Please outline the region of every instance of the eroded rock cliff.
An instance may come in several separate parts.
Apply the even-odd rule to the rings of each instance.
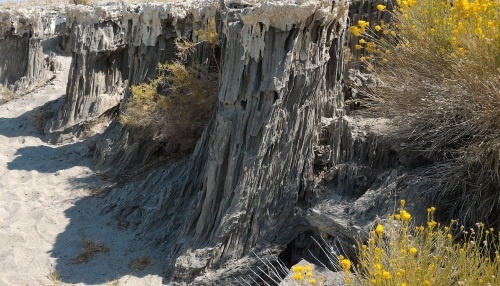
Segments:
[[[302,3],[291,1],[263,1],[250,6],[225,2],[227,8],[221,11],[222,67],[218,106],[214,118],[208,126],[189,160],[151,174],[144,180],[113,190],[108,197],[108,204],[125,225],[137,227],[146,236],[153,236],[165,251],[167,261],[171,265],[173,281],[191,281],[208,269],[218,267],[251,254],[254,249],[272,249],[286,245],[297,234],[310,228],[305,219],[305,211],[315,183],[313,165],[315,157],[313,147],[318,140],[322,117],[334,118],[342,115],[342,86],[344,33],[347,17],[348,2],[312,1]],[[201,285],[207,280],[197,280]]]
[[[0,84],[17,93],[21,94],[45,83],[53,77],[57,67],[54,56],[48,52],[44,53],[44,41],[57,34],[58,29],[65,20],[61,12],[61,7],[54,6],[47,8],[27,9],[6,9],[0,8]]]
[[[155,4],[105,5],[97,7],[69,6],[64,9],[64,24],[55,29],[62,37],[61,44],[72,56],[67,93],[57,116],[46,130],[50,139],[57,144],[88,135],[89,127],[98,123],[105,128],[95,147],[95,158],[98,169],[113,177],[115,183],[106,194],[104,208],[118,219],[118,226],[137,232],[138,237],[158,248],[167,267],[167,282],[194,285],[229,285],[233,276],[248,271],[248,266],[258,262],[254,255],[280,254],[291,263],[297,262],[314,246],[308,238],[313,235],[347,244],[359,232],[367,231],[376,216],[389,212],[398,193],[408,194],[417,186],[400,184],[406,173],[403,162],[398,158],[399,149],[383,140],[383,134],[390,128],[386,120],[362,118],[345,114],[344,51],[349,9],[348,1],[313,0],[309,1],[289,0],[267,1],[196,1]],[[155,77],[157,64],[176,58],[175,39],[193,39],[195,31],[213,17],[217,17],[217,25],[222,49],[219,93],[215,113],[190,156],[134,177],[120,176],[130,168],[138,168],[157,159],[160,143],[144,137],[135,130],[121,125],[116,116],[126,109],[131,86]],[[366,8],[368,13],[374,8],[364,2],[357,8],[351,8],[351,21]],[[201,46],[195,55],[201,63],[209,56]],[[18,40],[30,37],[29,28]]]
[[[67,6],[66,11],[67,18],[66,29],[67,33],[66,46],[73,57],[66,100],[56,119],[47,131],[53,142],[63,142],[84,136],[89,125],[100,119],[109,123],[109,119],[120,107],[121,102],[123,108],[129,96],[129,86],[155,78],[158,64],[170,61],[175,58],[174,39],[179,38],[191,38],[193,30],[203,25],[209,18],[214,16],[216,8],[209,2],[201,2],[196,5],[188,2],[174,2],[143,5],[133,5],[111,4],[100,6]],[[127,130],[121,130],[121,126],[113,125],[107,136],[114,140],[103,140],[100,148],[102,152],[98,155],[97,161],[104,169],[125,167],[135,163],[144,163],[133,154],[142,156],[149,160],[148,152],[155,152],[153,146],[143,151],[133,147],[143,142],[135,142]],[[123,150],[133,158],[122,155]]]

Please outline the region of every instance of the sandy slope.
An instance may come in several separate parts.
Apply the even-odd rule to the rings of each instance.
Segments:
[[[119,279],[119,285],[161,285],[161,279],[158,275],[161,270],[157,263],[142,271],[132,271],[127,264],[140,255],[148,255],[147,249],[130,251],[128,247],[132,235],[109,225],[109,218],[99,213],[99,198],[89,196],[88,190],[100,182],[92,171],[91,155],[86,141],[64,145],[50,145],[43,142],[32,118],[36,113],[37,107],[64,96],[70,58],[59,57],[63,67],[61,72],[54,81],[41,89],[16,100],[0,106],[0,285],[53,285],[47,277],[50,271],[56,271],[65,283],[83,285],[105,284],[115,279]],[[84,237],[102,242],[110,248],[110,252],[97,254],[89,263],[75,264],[71,261],[81,250],[82,241]]]

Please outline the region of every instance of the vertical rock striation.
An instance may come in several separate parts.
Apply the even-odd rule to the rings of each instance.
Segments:
[[[53,56],[44,54],[42,45],[44,40],[48,37],[55,35],[58,25],[64,21],[64,17],[61,13],[61,7],[54,6],[49,8],[27,9],[5,9],[0,8],[0,84],[6,86],[13,91],[20,93],[24,93],[35,87],[45,83],[54,76],[55,66],[55,60]]]
[[[67,48],[73,57],[66,99],[48,132],[53,142],[60,142],[73,139],[82,135],[89,123],[103,116],[107,116],[122,103],[126,101],[129,95],[128,87],[155,77],[157,64],[175,59],[174,39],[178,37],[191,37],[193,29],[202,24],[215,13],[215,8],[209,2],[202,2],[191,6],[189,2],[181,3],[170,3],[138,5],[111,4],[93,7],[81,6],[66,6],[67,24]],[[122,150],[127,143],[128,131],[115,124],[107,135],[115,140],[103,140],[102,157],[97,159],[100,164],[111,161],[116,168],[120,158],[107,159],[105,150]],[[138,149],[131,153],[139,154]]]
[[[176,266],[178,273],[190,273],[191,260],[199,259],[200,252],[208,252],[212,258],[206,264],[222,262],[249,254],[253,248],[273,244],[284,245],[294,236],[301,223],[300,209],[305,207],[307,194],[314,186],[313,162],[314,158],[313,146],[316,142],[322,116],[337,116],[337,109],[341,107],[341,76],[343,65],[341,53],[347,10],[346,2],[313,1],[303,4],[265,1],[253,7],[231,10],[224,14],[224,41],[222,82],[219,95],[220,104],[210,132],[212,136],[206,136],[199,142],[200,147],[193,156],[188,178],[198,178],[186,186],[186,190],[197,195],[191,201],[193,210],[179,236],[185,238],[191,238],[190,242],[182,245],[183,250],[197,249],[198,253],[178,257]],[[200,164],[204,167],[200,173]]]
[[[252,5],[226,2],[226,8],[221,14],[221,30],[223,41],[221,83],[217,111],[189,160],[150,174],[146,179],[113,190],[108,198],[109,210],[113,210],[125,225],[147,231],[147,235],[154,235],[157,243],[161,244],[174,270],[172,280],[191,281],[208,269],[251,254],[251,250],[271,248],[275,245],[284,246],[300,232],[308,228],[304,215],[314,184],[313,164],[315,157],[313,147],[318,139],[322,117],[336,117],[342,114],[343,41],[348,5],[346,1],[262,1]],[[208,283],[197,280],[192,283]]]

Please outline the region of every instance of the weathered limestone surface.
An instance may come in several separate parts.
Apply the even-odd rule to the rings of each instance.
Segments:
[[[200,253],[187,253],[177,259],[176,273],[185,275],[194,271],[189,265],[202,253],[209,253],[213,258],[206,261],[207,266],[247,255],[253,248],[274,244],[285,245],[302,225],[301,209],[307,202],[307,197],[314,184],[313,164],[314,158],[313,148],[322,116],[338,116],[337,108],[341,107],[341,76],[343,65],[341,50],[347,12],[347,2],[311,2],[304,5],[282,6],[271,1],[238,11],[230,11],[225,15],[224,24],[225,45],[221,88],[219,94],[220,106],[211,129],[212,136],[204,138],[199,142],[201,148],[192,156],[196,163],[189,171],[189,178],[198,178],[196,183],[186,187],[199,194],[192,204],[194,210],[180,234],[184,238],[192,237],[190,242],[182,246],[183,250],[196,249]],[[202,161],[205,169],[200,174],[198,167]]]
[[[155,77],[157,64],[171,60],[175,57],[174,42],[175,37],[190,37],[194,28],[203,25],[207,18],[214,15],[216,8],[207,2],[201,2],[196,5],[191,5],[187,2],[176,2],[170,3],[162,3],[142,5],[132,5],[110,4],[92,7],[88,6],[66,6],[67,28],[66,46],[73,58],[65,103],[48,131],[53,142],[62,142],[81,136],[90,122],[103,117],[109,117],[120,104],[128,99],[129,92],[128,87]],[[113,153],[113,158],[107,158],[106,150],[122,150],[140,142],[131,142],[127,130],[121,131],[121,126],[114,125],[108,136],[116,139],[102,142],[102,152],[97,161],[101,164],[111,162],[108,166],[118,167],[117,161],[136,162],[130,158],[121,158],[122,153],[118,154]],[[142,154],[137,150],[127,149],[129,154]]]
[[[221,78],[216,111],[190,157],[147,173],[144,177],[121,178],[105,198],[105,211],[114,213],[121,227],[137,231],[138,237],[157,246],[164,255],[169,283],[196,285],[229,285],[230,276],[248,271],[247,266],[257,262],[252,252],[281,254],[287,248],[292,261],[308,249],[303,240],[311,234],[350,243],[354,235],[367,231],[377,215],[384,215],[393,207],[398,192],[407,195],[422,183],[400,187],[400,183],[405,174],[404,164],[398,158],[398,148],[385,142],[382,135],[388,127],[387,121],[362,118],[345,114],[343,49],[345,44],[349,1],[301,0],[259,1],[220,1],[217,19],[222,49]],[[212,2],[189,1],[184,3],[128,5],[106,5],[98,7],[71,6],[65,9],[66,22],[56,28],[65,34],[62,43],[73,57],[65,101],[56,118],[46,130],[53,142],[62,142],[80,136],[91,122],[114,118],[96,145],[95,159],[100,170],[111,170],[114,175],[154,160],[158,143],[144,140],[136,131],[120,126],[115,117],[124,108],[129,95],[128,87],[154,77],[157,64],[175,58],[174,40],[180,37],[188,38],[214,14],[216,9]],[[202,48],[198,55],[202,61],[206,56]],[[210,275],[215,268],[218,275]]]
[[[193,280],[208,269],[220,267],[239,258],[249,255],[256,249],[273,249],[275,245],[283,247],[299,233],[311,228],[304,217],[315,182],[314,165],[315,157],[313,146],[317,143],[322,117],[335,118],[342,115],[342,89],[343,57],[342,50],[348,7],[347,2],[315,1],[304,2],[284,1],[263,1],[252,6],[226,2],[226,8],[221,14],[223,43],[221,84],[217,111],[189,160],[150,174],[146,179],[113,190],[108,198],[109,210],[114,211],[124,224],[137,229],[146,236],[153,236],[166,252],[166,261],[170,262],[174,281],[191,281],[195,284],[208,283],[206,278]]]
[[[135,230],[144,238],[155,243],[165,254],[165,262],[169,264],[170,281],[204,284],[219,283],[231,274],[245,272],[246,265],[234,263],[237,259],[251,265],[252,251],[272,251],[279,254],[287,246],[298,257],[305,248],[301,241],[309,233],[319,233],[350,244],[354,236],[368,229],[378,215],[385,215],[394,204],[397,184],[405,173],[396,155],[397,149],[384,142],[381,137],[387,124],[382,120],[367,120],[345,115],[343,50],[348,9],[348,2],[312,1],[280,1],[232,2],[226,1],[222,6],[218,24],[223,46],[221,80],[217,110],[190,158],[150,173],[146,177],[114,188],[106,199],[106,210],[114,213],[122,226]],[[69,40],[74,59],[67,101],[54,125],[73,134],[80,123],[99,117],[128,97],[127,87],[154,76],[156,64],[174,57],[174,38],[189,37],[193,30],[213,14],[211,9],[174,16],[163,6],[147,6],[128,7],[113,13],[105,8],[93,18],[83,17],[81,11],[68,12],[70,32]],[[114,122],[108,127],[97,146],[95,159],[102,170],[112,168],[116,175],[131,166],[139,166],[154,158],[155,142],[143,142],[139,134]],[[149,12],[165,20],[160,26],[148,20]],[[218,274],[211,277],[208,269],[219,269]],[[94,87],[114,88],[118,90],[108,91]]]
[[[43,41],[49,37],[55,35],[60,24],[64,21],[64,17],[61,13],[61,7],[53,6],[55,7],[31,9],[8,9],[0,8],[0,84],[5,86],[17,93],[23,93],[46,82],[53,77],[57,65],[54,57],[44,53],[43,48]]]

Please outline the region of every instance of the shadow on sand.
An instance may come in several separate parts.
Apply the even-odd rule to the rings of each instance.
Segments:
[[[82,283],[86,285],[106,284],[127,275],[142,277],[149,275],[163,276],[162,258],[155,257],[154,249],[147,243],[142,244],[134,240],[136,236],[133,232],[120,229],[114,219],[109,215],[102,212],[104,195],[91,195],[89,191],[89,195],[76,199],[68,209],[64,210],[65,216],[69,221],[64,231],[58,234],[49,256],[57,259],[53,269],[62,277],[62,281],[66,283]],[[7,164],[8,170],[17,170],[34,171],[56,175],[60,172],[79,166],[90,171],[68,179],[74,190],[92,190],[101,185],[99,178],[93,172],[92,151],[89,147],[96,138],[89,138],[83,141],[64,145],[49,145],[23,146],[23,144],[33,143],[30,138],[19,138],[19,148],[16,153],[17,157]],[[0,135],[11,138],[22,137],[31,137],[42,139],[43,135],[34,126],[33,119],[44,105],[14,118],[0,118]],[[75,263],[75,259],[83,250],[83,240],[102,243],[109,248],[108,252],[96,253],[87,263]],[[136,259],[143,256],[150,257],[152,264],[142,270],[132,269],[129,264]],[[150,285],[147,282],[139,285]],[[55,99],[51,104],[57,104]],[[120,285],[130,285],[124,282]]]
[[[61,275],[63,283],[83,283],[87,285],[104,284],[127,275],[142,277],[148,275],[163,276],[162,260],[154,255],[148,243],[144,243],[142,248],[138,247],[139,242],[134,243],[134,250],[130,246],[134,238],[134,233],[126,230],[121,230],[112,223],[113,219],[108,215],[102,214],[102,199],[98,195],[79,199],[72,208],[65,210],[65,214],[70,220],[69,224],[64,231],[58,235],[50,255],[56,259],[55,271]],[[83,244],[84,239],[102,244],[109,248],[109,252],[96,253],[94,257],[87,262],[76,263],[75,258],[84,251]],[[132,269],[130,263],[140,257],[148,257],[151,261],[151,265],[142,270]],[[140,285],[151,285],[146,282]],[[128,285],[125,281],[124,285]]]
[[[36,129],[42,127],[43,123],[38,121],[49,119],[48,117],[51,113],[55,113],[55,111],[61,102],[62,98],[57,99],[53,100],[24,113],[17,117],[11,118],[0,117],[0,135],[12,138],[17,137],[28,136],[43,139],[43,137],[39,129]],[[17,100],[23,100],[22,98]]]
[[[28,138],[19,139],[19,147],[14,155],[18,156],[12,161],[7,163],[7,169],[13,170],[37,171],[41,173],[54,173],[77,166],[87,167],[92,170],[91,153],[91,146],[95,138],[90,137],[80,142],[64,145],[40,145],[23,147],[24,143],[33,145],[33,142]],[[37,120],[47,120],[48,117],[42,119],[40,114],[51,113],[51,110],[57,106],[59,99],[45,104],[14,118],[0,118],[0,135],[11,138],[22,137],[28,137],[37,138],[43,141],[43,136],[40,130],[40,126],[37,126]],[[35,140],[35,144],[39,143]]]
[[[92,169],[91,163],[88,158],[89,150],[88,146],[85,141],[67,145],[53,147],[47,146],[39,146],[25,147],[18,149],[16,153],[17,157],[12,161],[7,164],[8,170],[16,170],[37,171],[41,173],[56,173],[59,171],[69,169],[75,166],[84,166]]]

